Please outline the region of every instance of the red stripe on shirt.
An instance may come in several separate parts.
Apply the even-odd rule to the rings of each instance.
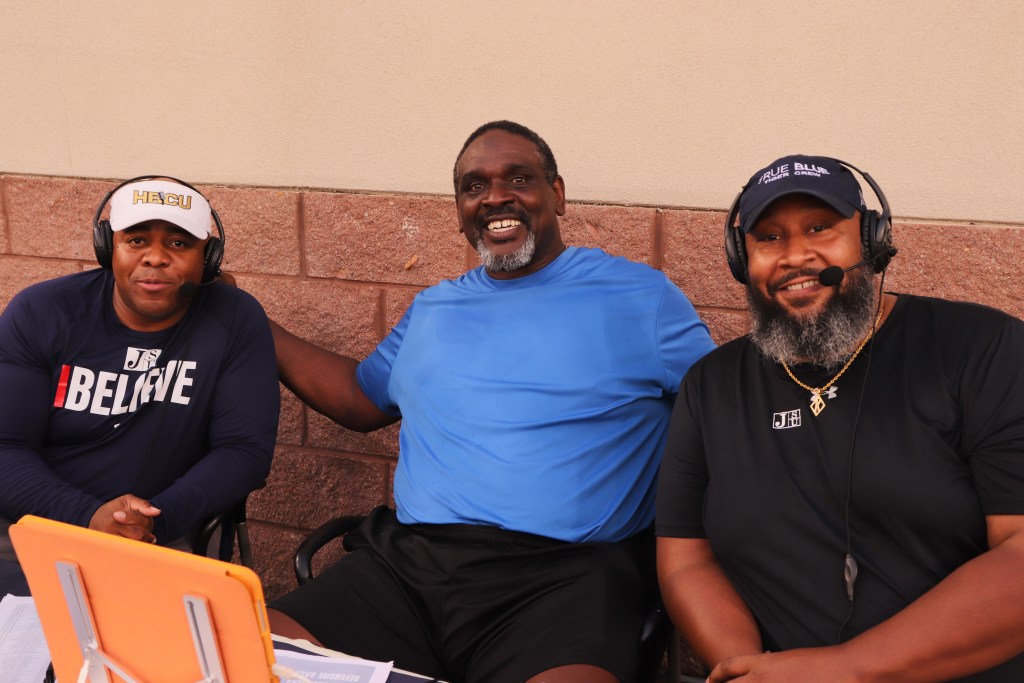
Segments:
[[[67,385],[70,372],[70,366],[63,364],[58,384],[54,402],[54,407],[63,407],[66,397]]]

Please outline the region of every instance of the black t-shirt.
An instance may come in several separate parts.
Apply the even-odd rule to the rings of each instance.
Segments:
[[[811,393],[797,385],[778,363],[764,358],[746,336],[725,345],[690,368],[676,403],[659,482],[656,529],[659,536],[708,537],[720,564],[760,624],[765,647],[774,650],[834,644],[850,609],[843,574],[847,543],[846,505],[848,496],[850,545],[859,566],[852,617],[842,634],[846,640],[900,611],[966,561],[987,550],[985,514],[1024,514],[1024,322],[979,305],[900,295],[891,316],[840,379],[823,396],[827,406],[816,418],[809,408]],[[799,365],[791,370],[807,386],[822,386],[836,373]],[[1016,658],[995,677],[983,680],[1024,680],[1024,657]]]

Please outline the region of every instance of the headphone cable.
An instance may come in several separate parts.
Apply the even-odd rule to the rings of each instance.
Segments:
[[[852,618],[854,611],[854,588],[858,572],[858,566],[852,552],[852,535],[850,517],[850,510],[852,497],[854,452],[867,382],[869,377],[872,353],[874,343],[868,346],[866,357],[865,370],[857,405],[848,460],[847,490],[844,508],[844,515],[846,550],[844,561],[844,580],[850,605],[845,619],[841,624],[837,635],[836,644],[840,644],[845,630]],[[873,321],[877,321],[883,308],[884,290],[884,281],[887,270],[883,270],[879,284],[879,296]],[[875,341],[876,323],[872,322],[872,336],[871,343]]]

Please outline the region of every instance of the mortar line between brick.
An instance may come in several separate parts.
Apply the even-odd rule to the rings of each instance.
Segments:
[[[13,253],[12,231],[9,216],[9,205],[7,187],[7,176],[0,176],[0,208],[2,208],[2,216],[5,238],[4,253],[9,254]]]
[[[306,250],[306,228],[305,221],[306,217],[305,206],[305,192],[299,192],[297,196],[296,219],[297,220],[299,255],[299,274],[303,276],[307,275]]]
[[[394,463],[397,459],[397,453],[373,453],[347,449],[343,446],[338,447],[316,446],[305,444],[300,445],[277,442],[276,447],[292,452],[315,457],[323,457],[371,463]],[[313,410],[304,405],[305,410]]]
[[[694,305],[695,310],[699,312],[704,311],[702,312],[729,314],[734,315],[747,315],[747,309],[723,307],[721,306],[699,305]]]
[[[270,529],[279,529],[302,535],[308,535],[312,529],[308,528],[295,526],[278,522],[266,520],[249,516],[246,521],[252,525]]]
[[[309,440],[309,411],[311,410],[304,402],[301,407],[300,416],[301,414],[301,445],[305,447]]]
[[[664,212],[660,209],[656,209],[653,223],[651,245],[652,253],[650,262],[652,267],[661,271],[663,265],[664,239]]]
[[[374,332],[378,341],[383,340],[386,335],[387,303],[387,288],[381,287],[378,294],[373,323]]]

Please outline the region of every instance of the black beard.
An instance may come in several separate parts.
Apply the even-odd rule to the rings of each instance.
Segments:
[[[866,270],[847,272],[847,281],[817,314],[805,316],[793,315],[776,302],[768,298],[752,286],[747,287],[746,294],[752,317],[753,329],[750,334],[752,341],[765,356],[791,365],[802,362],[809,362],[827,369],[837,368],[845,362],[870,331],[878,306],[877,275]],[[816,270],[799,274],[817,276]]]

